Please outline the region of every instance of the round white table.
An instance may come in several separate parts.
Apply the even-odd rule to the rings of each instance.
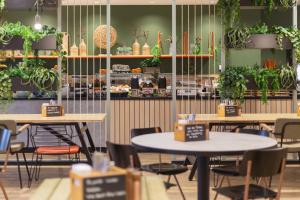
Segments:
[[[269,148],[277,146],[277,141],[271,138],[260,136],[248,134],[221,132],[209,132],[209,140],[204,141],[190,142],[182,142],[174,140],[174,133],[170,132],[166,133],[161,133],[149,134],[135,137],[131,140],[133,145],[138,148],[148,150],[155,152],[172,154],[193,155],[197,156],[197,176],[198,200],[209,200],[209,178],[210,174],[209,165],[209,157],[217,155],[229,155],[240,154],[246,151],[257,150]]]

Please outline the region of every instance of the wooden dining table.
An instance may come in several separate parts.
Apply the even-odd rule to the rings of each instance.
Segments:
[[[84,139],[84,135],[86,135],[90,146],[91,152],[95,151],[95,146],[89,130],[87,124],[88,123],[100,123],[104,121],[106,114],[104,113],[90,113],[84,114],[77,113],[73,114],[66,114],[62,116],[48,117],[42,117],[41,114],[0,114],[0,120],[14,120],[18,125],[29,124],[32,126],[41,126],[50,133],[58,137],[65,142],[70,145],[76,145],[74,142],[64,137],[51,128],[51,125],[64,125],[71,126],[75,127],[76,132],[80,141],[82,151],[86,156],[88,163],[92,164],[92,160],[91,156],[90,151]]]
[[[243,113],[239,116],[233,117],[221,117],[217,115],[219,114],[196,114],[195,122],[203,122],[209,124],[210,130],[213,126],[218,125],[257,125],[261,123],[272,124],[274,124],[277,119],[282,118],[291,118],[300,119],[300,117],[295,113]],[[181,119],[185,118],[188,114],[179,114],[177,118]]]

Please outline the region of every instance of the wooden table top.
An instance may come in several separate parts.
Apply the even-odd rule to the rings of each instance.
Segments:
[[[300,118],[296,113],[257,113],[253,114],[247,113],[242,113],[241,116],[235,117],[220,117],[216,114],[196,114],[196,121],[201,122],[213,123],[217,123],[222,122],[220,123],[233,122],[246,122],[273,123],[279,118]],[[180,119],[184,118],[187,114],[179,114],[178,117]]]
[[[70,200],[70,195],[71,191],[70,180],[69,178],[52,178],[48,179],[45,179],[33,194],[30,198],[30,200]],[[152,176],[142,176],[142,189],[141,200],[167,200],[169,199],[166,192],[164,184],[160,177],[158,176],[150,175]]]
[[[18,123],[27,123],[31,124],[38,123],[63,123],[84,122],[101,122],[105,119],[106,115],[107,114],[101,113],[95,113],[91,114],[65,114],[64,116],[54,117],[42,117],[41,114],[0,114],[0,120],[14,120]]]

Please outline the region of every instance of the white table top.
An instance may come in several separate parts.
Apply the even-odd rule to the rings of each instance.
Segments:
[[[210,132],[209,139],[205,141],[189,142],[182,142],[174,140],[174,133],[169,132],[167,133],[160,133],[150,134],[139,136],[132,138],[132,144],[139,148],[150,150],[155,152],[181,154],[207,154],[211,155],[215,154],[220,155],[240,153],[247,151],[254,150],[264,149],[276,146],[277,145],[277,141],[271,138],[260,136],[255,135],[238,133],[218,132]]]

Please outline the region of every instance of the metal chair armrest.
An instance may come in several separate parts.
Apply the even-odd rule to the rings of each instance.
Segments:
[[[263,129],[268,131],[272,133],[274,132],[274,129],[268,125],[263,123],[262,123],[259,125],[261,130],[262,129]]]
[[[30,124],[26,124],[17,129],[17,134],[19,134],[30,127]]]

